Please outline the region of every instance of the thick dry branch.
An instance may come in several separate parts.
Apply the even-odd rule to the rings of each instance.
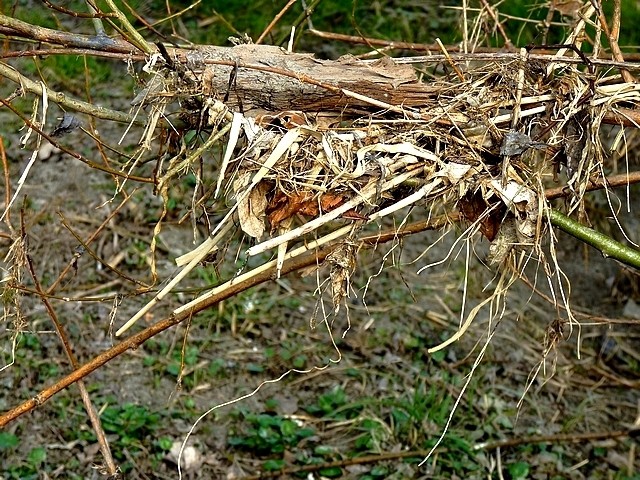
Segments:
[[[435,116],[449,127],[453,122],[460,126],[468,120],[468,109],[462,103],[454,108],[443,108],[454,93],[446,91],[455,84],[444,82],[425,83],[417,78],[413,65],[420,63],[431,65],[446,62],[460,63],[474,61],[504,64],[501,68],[510,69],[512,63],[522,59],[515,54],[506,53],[453,55],[436,55],[364,61],[348,56],[335,60],[322,60],[314,58],[313,54],[288,52],[278,47],[248,44],[231,47],[200,46],[193,50],[168,49],[164,59],[170,69],[175,69],[178,75],[167,74],[166,88],[149,94],[148,100],[151,104],[155,98],[201,96],[221,101],[229,108],[253,116],[266,112],[302,111],[310,115],[317,113],[359,114],[377,112],[392,112],[414,120],[432,120]],[[628,126],[637,126],[638,117],[634,110],[618,108],[617,112],[607,112],[603,121]],[[579,64],[584,61],[579,58],[529,54],[527,59],[547,63]],[[611,67],[640,68],[640,65],[600,60],[591,62],[596,66]]]
[[[279,111],[293,110],[316,111],[338,111],[346,107],[371,106],[366,102],[348,95],[345,91],[368,97],[382,103],[408,107],[423,106],[433,102],[432,95],[440,90],[431,85],[419,82],[412,67],[397,64],[388,57],[373,63],[362,62],[348,55],[335,61],[315,59],[312,54],[290,53],[278,47],[258,45],[239,45],[231,48],[203,46],[192,52],[175,51],[171,54],[178,56],[190,66],[195,66],[192,71],[210,93],[225,100],[225,104],[232,109]]]

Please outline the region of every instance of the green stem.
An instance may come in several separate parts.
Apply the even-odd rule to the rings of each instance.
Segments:
[[[585,226],[554,209],[548,209],[549,217],[552,224],[567,233],[601,251],[604,257],[615,259],[630,266],[640,269],[640,251],[616,241],[610,237]]]
[[[23,75],[12,67],[4,63],[0,62],[0,77],[4,77],[16,83],[25,91],[41,96],[43,95],[43,87],[50,100],[65,108],[87,114],[94,117],[117,122],[126,123],[132,122],[137,125],[146,125],[147,119],[142,117],[136,119],[133,115],[88,103],[68,96],[64,93],[52,90],[42,84],[34,81]]]
[[[154,53],[155,49],[149,45],[146,41],[138,32],[129,21],[122,11],[117,7],[113,0],[105,0],[108,6],[120,21],[125,30],[132,36],[128,40],[146,54],[150,55]]]

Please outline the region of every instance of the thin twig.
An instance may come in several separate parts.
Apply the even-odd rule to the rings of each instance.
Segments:
[[[605,188],[612,188],[625,186],[640,183],[640,170],[632,172],[611,176],[604,179],[590,180],[584,188],[585,192],[597,190]],[[550,200],[565,197],[573,194],[569,187],[563,186],[545,190],[545,199]]]
[[[515,49],[513,44],[508,36],[495,12],[493,7],[485,0],[481,0],[483,7],[494,22],[498,30],[503,38],[505,42],[505,46],[510,50],[514,50]]]
[[[378,454],[362,456],[329,462],[316,463],[297,467],[286,468],[278,471],[265,472],[255,475],[240,477],[239,480],[259,480],[268,478],[285,477],[296,474],[307,472],[312,472],[327,468],[340,468],[355,465],[362,465],[400,459],[415,458],[421,458],[428,454],[428,450],[416,450],[412,451],[386,452]],[[437,453],[444,453],[449,450],[445,448],[438,448]]]
[[[88,244],[83,241],[79,234],[75,232],[71,226],[70,226],[61,212],[58,213],[61,219],[62,224],[67,230],[80,244],[86,253],[97,262],[113,273],[122,278],[145,289],[151,288],[146,284],[139,280],[137,280],[111,265],[101,258],[90,248]]]
[[[272,29],[282,17],[297,0],[290,0],[272,20],[263,32],[255,42],[255,44],[260,44],[269,33]]]
[[[108,224],[128,201],[133,197],[131,196],[125,196],[121,203],[116,207],[90,236],[85,240],[79,242],[84,245],[90,245],[98,236]],[[74,257],[66,266],[49,287],[46,292],[48,297],[49,297],[55,292],[61,281],[65,278],[67,274],[74,266],[77,262],[77,258]]]
[[[2,166],[4,175],[5,193],[5,206],[9,206],[11,199],[11,188],[10,175],[9,168],[4,145],[3,137],[0,135],[0,159],[2,162]],[[4,222],[7,226],[11,232],[13,232],[13,228],[10,221],[10,209],[6,211]]]
[[[73,352],[70,341],[65,329],[62,324],[58,319],[57,315],[44,290],[35,271],[32,258],[30,254],[26,252],[27,267],[39,296],[45,307],[48,314],[51,319],[71,366],[74,370],[78,369],[79,365],[78,361]],[[116,465],[113,459],[109,445],[99,417],[94,407],[83,380],[79,380],[77,383],[82,399],[84,405],[95,433],[108,471],[110,475],[114,475],[118,470]],[[24,226],[24,218],[23,211],[21,211],[21,235],[26,238],[26,232]]]
[[[0,33],[38,41],[46,43],[102,51],[115,52],[125,54],[133,54],[138,53],[138,49],[133,49],[129,43],[119,38],[103,38],[95,36],[71,33],[42,27],[25,22],[9,16],[0,15]]]
[[[146,117],[135,118],[133,115],[110,109],[68,97],[65,93],[59,92],[46,88],[46,94],[50,100],[67,109],[87,114],[99,118],[127,124],[131,123],[142,126],[146,125],[147,121]],[[27,92],[42,96],[43,90],[42,85],[26,77],[5,63],[0,62],[0,75],[16,83]]]
[[[439,50],[440,46],[436,43],[427,44],[419,43],[396,41],[387,40],[361,36],[356,36],[318,30],[309,28],[308,32],[320,38],[355,44],[361,44],[371,46],[379,46],[396,50],[424,51],[429,52],[435,50]],[[491,53],[500,51],[496,48],[486,47],[477,47],[473,50],[477,53]],[[453,45],[447,45],[446,48],[448,52],[459,52],[461,47]]]
[[[522,56],[518,53],[504,52],[469,53],[467,54],[461,53],[448,53],[447,57],[443,54],[424,55],[405,57],[397,57],[393,59],[396,64],[419,64],[423,63],[432,64],[436,64],[445,61],[475,61],[498,62],[511,62],[519,60]],[[528,58],[532,61],[538,61],[550,63],[577,64],[582,64],[585,62],[579,57],[558,57],[554,55],[539,53],[541,54],[530,54]],[[640,70],[640,63],[636,62],[604,60],[604,59],[590,60],[591,64],[595,66],[625,68],[629,70]]]
[[[478,444],[473,447],[474,450],[494,450],[498,448],[503,448],[514,447],[522,445],[546,443],[572,443],[592,441],[603,440],[624,437],[636,438],[640,433],[639,427],[626,430],[567,434],[544,435],[531,436]]]
[[[0,53],[0,59],[11,58],[36,57],[44,57],[54,55],[76,56],[89,55],[94,57],[109,58],[121,61],[125,59],[134,62],[146,61],[144,55],[127,55],[116,52],[100,51],[81,48],[53,47],[51,48],[35,48],[27,50],[12,51],[8,51]]]
[[[216,305],[221,301],[234,296],[250,288],[272,280],[275,270],[275,266],[243,281],[235,283],[225,290],[216,295],[207,298],[183,312],[168,317],[119,343],[95,357],[74,371],[43,390],[30,399],[0,416],[0,429],[10,422],[41,405],[57,393],[80,380],[115,358],[129,350],[137,348],[149,339],[194,315]],[[281,271],[283,275],[322,263],[327,256],[335,249],[337,245],[327,245],[317,250],[284,262]],[[441,226],[450,217],[437,217],[426,223],[420,221],[424,231]],[[383,233],[378,237],[388,240],[398,237],[394,230],[387,233]],[[405,227],[415,233],[419,233],[410,226]]]
[[[292,22],[291,26],[297,29],[305,20],[311,16],[315,7],[319,4],[321,0],[313,0],[307,8]],[[284,43],[289,37],[289,32],[281,37],[276,43],[276,45],[280,45]]]
[[[114,12],[118,19],[122,24],[124,28],[131,37],[127,39],[130,43],[134,45],[143,52],[149,55],[153,54],[155,50],[139,33],[132,25],[121,10],[116,5],[112,0],[105,0],[110,9]]]
[[[472,448],[476,450],[489,451],[499,449],[531,444],[546,443],[560,443],[592,441],[626,437],[637,437],[640,433],[640,429],[631,429],[618,431],[569,434],[545,435],[534,436],[477,444]],[[271,472],[265,472],[255,475],[241,477],[241,480],[258,480],[279,477],[299,473],[316,471],[326,468],[339,468],[354,465],[368,464],[400,459],[424,457],[429,451],[416,450],[418,451],[387,452],[376,455],[370,455],[342,460],[288,468]],[[441,454],[449,451],[445,448],[436,450]]]
[[[115,17],[115,14],[111,13],[107,13],[99,12],[90,13],[76,12],[78,11],[68,9],[62,6],[53,4],[48,0],[41,0],[47,7],[51,9],[72,17],[77,18],[81,18],[98,19],[106,17]]]
[[[23,120],[28,127],[49,141],[54,146],[58,148],[62,151],[77,159],[94,169],[108,173],[114,176],[126,178],[126,179],[143,183],[155,183],[153,178],[130,175],[124,172],[118,171],[96,163],[88,159],[75,151],[68,148],[60,143],[50,135],[43,131],[20,112],[10,103],[0,97],[0,103],[7,107]]]
[[[443,53],[445,58],[456,74],[461,82],[466,81],[462,72],[455,62],[454,62],[446,48],[439,38],[435,40]]]
[[[603,30],[607,36],[614,60],[623,63],[625,62],[623,55],[618,43],[620,28],[621,9],[620,0],[614,0],[614,9],[612,23],[612,27],[609,28],[605,15],[601,8],[598,9],[598,18]],[[635,78],[631,74],[627,68],[621,68],[620,71],[624,80],[631,83],[636,82]]]

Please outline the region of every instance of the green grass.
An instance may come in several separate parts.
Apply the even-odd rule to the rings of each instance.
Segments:
[[[235,412],[233,416],[239,420],[228,438],[228,443],[231,447],[248,450],[259,455],[266,455],[281,454],[286,450],[297,446],[301,441],[314,435],[315,431],[310,428],[301,427],[295,421],[280,416],[267,414],[258,414],[241,409]]]

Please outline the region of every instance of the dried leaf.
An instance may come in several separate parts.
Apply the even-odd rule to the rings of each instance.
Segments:
[[[467,164],[463,164],[454,162],[446,162],[443,166],[439,171],[439,175],[447,177],[447,178],[452,185],[456,185],[463,179],[464,179],[472,168],[472,166]]]
[[[480,193],[466,195],[459,201],[459,207],[462,214],[466,220],[473,223],[481,217],[489,207]],[[479,225],[481,233],[490,241],[494,240],[499,230],[502,219],[504,215],[504,209],[495,208],[481,220]]]
[[[261,182],[253,188],[249,194],[241,198],[238,203],[238,215],[241,227],[244,233],[259,240],[265,231],[265,211],[268,203],[267,198],[267,194],[270,188],[267,183]],[[244,177],[236,181],[245,182],[246,180]],[[234,183],[234,190],[236,186]]]
[[[289,195],[279,190],[267,207],[268,219],[272,229],[273,230],[278,227],[280,223],[301,211],[306,204],[308,204],[313,197],[308,192],[297,192],[291,195]]]
[[[350,278],[354,271],[356,266],[356,254],[355,246],[350,243],[344,243],[326,257],[331,266],[330,273],[332,292],[332,300],[334,307],[334,314],[338,313],[343,299],[348,295]]]
[[[505,134],[500,150],[500,155],[507,156],[514,156],[519,155],[531,148],[542,149],[548,148],[546,143],[533,141],[530,136],[520,132],[514,131],[510,131]]]
[[[63,116],[60,121],[51,134],[52,137],[60,137],[80,127],[81,123],[74,115],[67,112],[64,112]]]
[[[500,264],[507,260],[515,245],[519,242],[516,230],[515,220],[512,216],[508,216],[501,224],[495,239],[492,242],[489,248],[489,253],[488,260],[490,264]]]
[[[346,199],[343,196],[329,192],[318,196],[314,195],[310,192],[298,192],[288,195],[281,191],[279,191],[270,203],[266,210],[272,230],[278,227],[280,223],[298,214],[316,217],[325,212],[329,212],[342,205]],[[349,211],[346,215],[352,212],[354,217],[358,215],[355,211]],[[359,215],[358,219],[363,219]]]
[[[256,123],[263,128],[274,127],[286,128],[288,130],[309,124],[306,115],[300,111],[284,111],[274,115],[270,114],[264,114],[256,116]]]
[[[516,221],[516,228],[520,241],[525,242],[530,241],[535,237],[538,211],[538,204],[536,194],[528,188],[514,181],[508,181],[504,187],[500,180],[495,179],[490,182],[490,187],[494,192],[498,194],[508,209],[515,215]]]

